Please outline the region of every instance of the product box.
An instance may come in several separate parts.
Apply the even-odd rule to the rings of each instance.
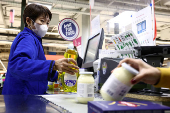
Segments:
[[[125,101],[89,101],[88,104],[88,113],[164,113],[165,110],[170,110],[170,107],[169,107],[159,104],[149,101],[127,101],[129,102]]]

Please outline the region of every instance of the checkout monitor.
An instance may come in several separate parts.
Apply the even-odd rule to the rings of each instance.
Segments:
[[[102,48],[104,37],[104,31],[102,27],[101,31],[94,36],[90,37],[87,43],[87,44],[84,57],[82,68],[86,68],[87,70],[92,71],[93,69],[92,70],[93,66],[93,62],[99,58],[99,49],[103,49]]]

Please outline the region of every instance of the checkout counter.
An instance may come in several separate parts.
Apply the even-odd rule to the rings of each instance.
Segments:
[[[81,104],[77,103],[76,98],[76,94],[74,93],[68,93],[60,92],[53,90],[49,90],[46,95],[0,95],[0,105],[1,105],[0,109],[0,113],[44,113],[87,113],[88,111],[88,105],[86,104]],[[142,101],[144,100],[149,101],[153,101],[153,102],[168,106],[170,106],[170,93],[166,92],[161,95],[157,96],[149,95],[136,94],[132,93],[128,93],[123,100],[124,101]],[[95,97],[94,101],[104,101],[99,93],[95,93]],[[166,50],[163,49],[165,53],[166,54],[167,54],[167,50],[169,51],[169,49],[164,49]],[[115,64],[116,65],[119,61],[120,59],[119,58]],[[165,111],[165,113],[170,113],[170,111]],[[141,54],[145,54],[141,52],[137,52]],[[159,56],[160,54],[162,52],[159,52]],[[158,63],[153,63],[153,62],[151,63],[156,64]]]
[[[46,95],[0,95],[0,113],[88,113],[88,105],[86,104],[81,104],[77,103],[75,98],[76,96],[76,94],[70,93],[64,93],[52,91],[49,91],[49,93],[53,93],[54,94]],[[154,101],[154,102],[165,105],[170,106],[170,98],[168,97],[161,97],[157,98],[157,101]],[[131,98],[130,94],[127,94],[123,101],[141,101],[141,99],[137,99]],[[103,100],[99,94],[95,94],[95,98],[94,101],[103,101]],[[170,111],[165,111],[165,113],[170,113]],[[160,100],[162,101],[159,101]]]

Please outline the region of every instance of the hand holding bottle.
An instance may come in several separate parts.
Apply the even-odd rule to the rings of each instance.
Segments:
[[[63,59],[55,60],[55,64],[53,68],[53,70],[58,70],[60,72],[65,72],[70,74],[73,75],[78,72],[79,67],[75,65],[77,65],[77,64],[75,60],[71,58],[61,58]],[[72,61],[72,65],[71,63]]]
[[[131,82],[133,84],[135,84],[141,81],[147,83],[147,84],[151,84],[153,85],[159,82],[161,74],[159,70],[159,69],[156,68],[151,66],[139,59],[135,59],[127,58],[123,60],[119,63],[118,67],[120,67],[123,62],[127,62],[125,63],[132,65],[130,66],[138,70],[139,72],[139,74],[132,79]]]

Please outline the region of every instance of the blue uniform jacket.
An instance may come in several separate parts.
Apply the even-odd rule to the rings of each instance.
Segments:
[[[58,76],[58,72],[52,70],[53,66],[55,62],[51,60],[46,60],[44,53],[44,51],[42,45],[42,39],[38,36],[31,30],[26,27],[25,27],[23,31],[19,33],[13,42],[11,48],[10,52],[8,65],[7,72],[4,85],[3,88],[2,94],[6,95],[25,94],[43,94],[47,91],[48,80],[52,81],[56,81]]]

